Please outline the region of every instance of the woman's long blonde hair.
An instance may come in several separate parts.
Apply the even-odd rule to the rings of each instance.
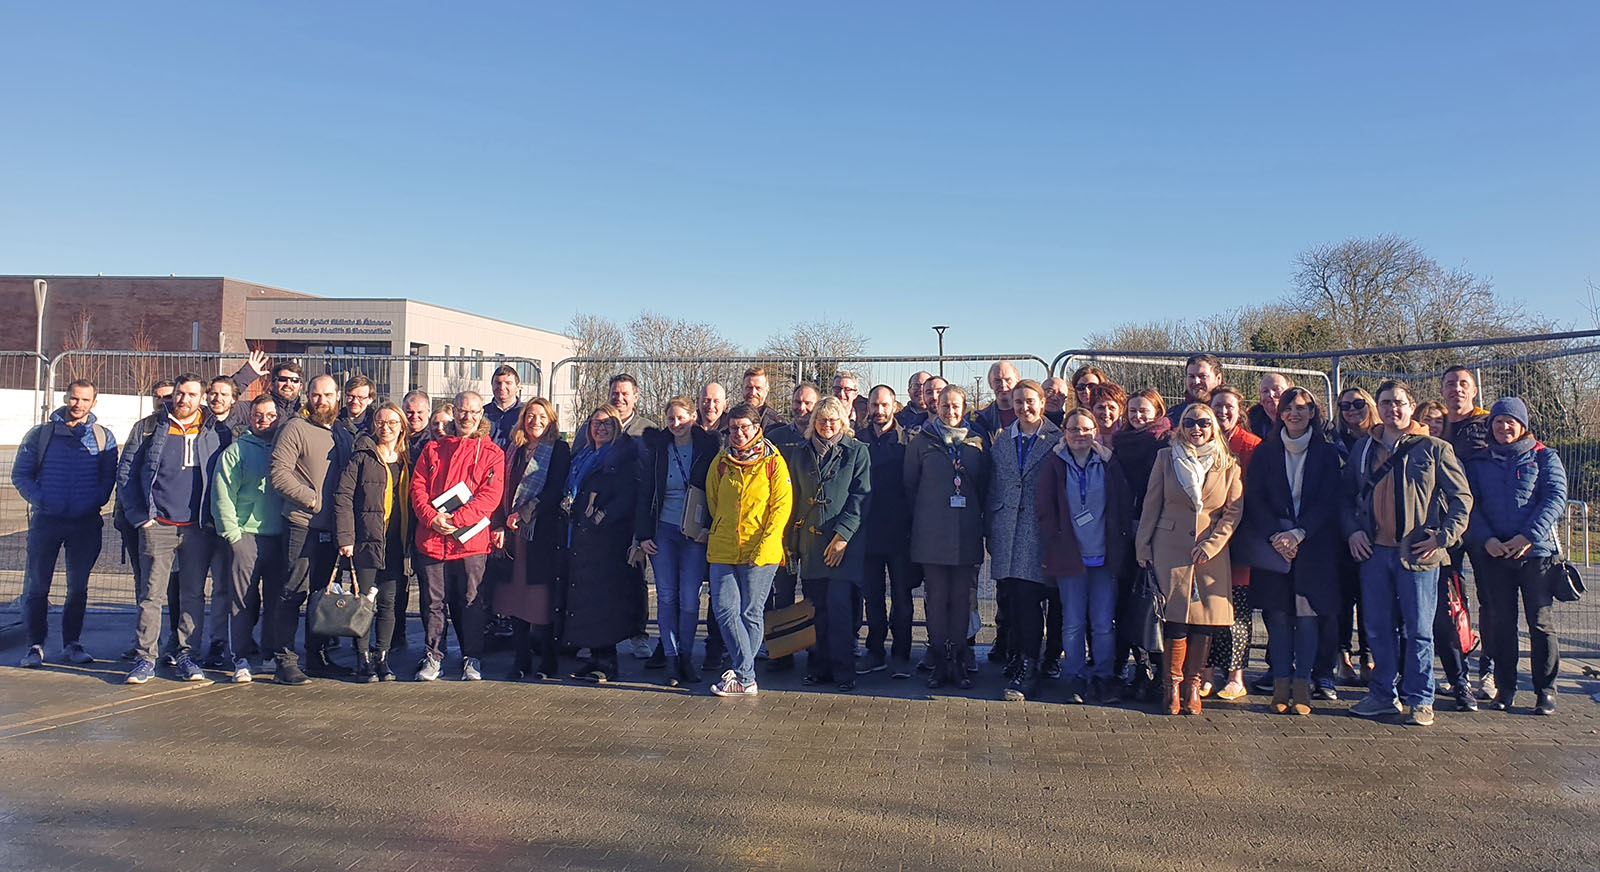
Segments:
[[[1186,429],[1183,425],[1183,419],[1202,414],[1211,420],[1211,439],[1217,447],[1215,469],[1225,469],[1235,462],[1235,458],[1214,412],[1209,405],[1201,403],[1192,403],[1184,408],[1179,418],[1178,425],[1169,432],[1167,438],[1175,450],[1189,451],[1188,442],[1184,435]]]

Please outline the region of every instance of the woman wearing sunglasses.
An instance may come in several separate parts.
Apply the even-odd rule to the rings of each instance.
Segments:
[[[1169,446],[1158,452],[1149,481],[1136,540],[1136,557],[1141,566],[1153,569],[1165,595],[1165,711],[1169,714],[1199,714],[1201,710],[1200,684],[1213,630],[1232,624],[1231,573],[1228,544],[1242,513],[1242,484],[1239,466],[1229,449],[1215,415],[1208,405],[1194,402],[1183,409]]]
[[[1361,620],[1360,586],[1358,565],[1345,549],[1339,549],[1339,580],[1340,598],[1336,631],[1340,652],[1336,675],[1337,681],[1365,686],[1371,677],[1372,661],[1364,624]],[[1380,426],[1374,399],[1366,390],[1357,387],[1343,389],[1339,396],[1334,431],[1337,438],[1335,445],[1343,460],[1347,460],[1355,445],[1373,428]],[[1351,638],[1354,633],[1357,641],[1355,650],[1360,662],[1359,678],[1352,656]]]

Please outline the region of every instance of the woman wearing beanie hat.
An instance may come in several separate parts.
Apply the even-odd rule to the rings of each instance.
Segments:
[[[1486,450],[1471,458],[1465,466],[1474,501],[1466,540],[1474,555],[1474,565],[1481,573],[1480,589],[1489,602],[1488,616],[1497,624],[1484,634],[1497,650],[1492,651],[1497,692],[1487,707],[1508,711],[1515,697],[1518,656],[1517,609],[1520,594],[1531,642],[1530,670],[1537,699],[1534,712],[1542,715],[1554,712],[1554,681],[1560,663],[1553,621],[1553,601],[1548,577],[1559,556],[1557,529],[1567,500],[1565,470],[1557,454],[1531,435],[1527,405],[1516,396],[1498,399],[1490,411],[1491,440]]]

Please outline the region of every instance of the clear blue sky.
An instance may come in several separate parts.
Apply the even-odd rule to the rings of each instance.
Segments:
[[[1198,315],[1279,296],[1296,253],[1311,244],[1390,232],[1412,237],[1439,260],[1492,278],[1497,291],[1563,322],[1585,322],[1586,282],[1600,279],[1600,64],[1595,63],[1600,4],[1470,4],[651,2],[630,3],[12,3],[0,16],[8,47],[0,79],[5,206],[0,212],[0,273],[220,274],[333,296],[408,296],[560,330],[576,310],[627,318],[643,308],[710,322],[750,348],[789,322],[822,316],[855,319],[878,353],[931,353],[934,323],[948,323],[950,352],[1056,351],[1121,320]]]

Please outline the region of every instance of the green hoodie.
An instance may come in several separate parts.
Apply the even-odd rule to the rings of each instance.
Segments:
[[[271,444],[252,432],[246,432],[225,449],[216,467],[214,485],[213,512],[220,535],[230,543],[238,542],[246,532],[255,535],[279,535],[283,528],[282,497],[270,486],[269,475]]]

